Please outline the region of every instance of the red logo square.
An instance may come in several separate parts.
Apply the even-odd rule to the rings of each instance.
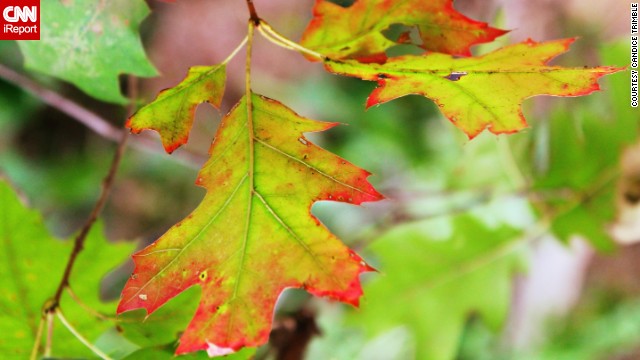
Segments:
[[[40,40],[40,0],[0,0],[0,40]]]

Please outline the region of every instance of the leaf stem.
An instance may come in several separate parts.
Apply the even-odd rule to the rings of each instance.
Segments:
[[[102,359],[107,360],[114,360],[99,349],[92,344],[73,327],[67,320],[63,315],[60,309],[56,309],[56,314],[59,319],[66,328],[82,343],[91,351]]]
[[[30,360],[36,360],[40,346],[44,328],[45,322],[45,318],[44,314],[42,314],[39,322],[35,338],[35,341],[30,356]]]
[[[265,38],[275,44],[284,48],[295,51],[314,58],[318,60],[322,61],[329,60],[326,56],[312,50],[304,47],[280,34],[271,27],[268,23],[261,19],[260,21],[258,29]]]
[[[74,265],[80,252],[82,251],[88,234],[104,206],[114,182],[115,176],[125,149],[127,140],[129,133],[124,132],[118,146],[107,175],[104,180],[100,196],[89,216],[79,233],[74,240],[74,245],[61,280],[55,293],[51,307],[48,311],[52,311],[59,307],[59,303],[64,289],[69,285],[69,280]]]
[[[254,30],[257,25],[253,22],[249,20],[248,29],[248,36],[249,40],[247,45],[245,77],[247,116],[247,125],[249,137],[249,167],[248,171],[249,187],[251,194],[249,198],[248,210],[245,241],[248,234],[254,191],[254,187],[255,145],[254,133],[252,93],[251,86],[251,71],[252,49]]]
[[[86,239],[93,225],[96,221],[105,204],[115,180],[115,176],[123,156],[129,134],[128,132],[123,132],[106,177],[104,179],[100,195],[91,212],[80,231],[74,240],[74,245],[63,274],[50,306],[44,311],[53,312],[59,308],[60,299],[64,290],[69,284],[69,280],[78,255],[83,250]],[[133,113],[135,109],[135,102],[134,100],[137,96],[137,81],[135,77],[129,75],[128,90],[128,95],[131,100],[128,107],[127,112],[129,114]]]
[[[226,64],[232,60],[247,42],[249,37],[248,34],[242,41],[231,53],[222,63],[222,64]]]
[[[53,320],[53,313],[50,312],[46,314],[46,319],[47,333],[44,352],[44,357],[46,358],[51,357],[52,349],[52,345],[53,329],[54,325]]]

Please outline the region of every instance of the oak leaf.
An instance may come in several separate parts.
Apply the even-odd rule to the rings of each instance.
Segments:
[[[118,313],[143,307],[150,314],[167,301],[191,286],[202,286],[202,297],[195,315],[181,338],[177,354],[207,349],[211,355],[221,355],[246,347],[261,345],[267,340],[276,299],[286,287],[303,288],[315,295],[325,296],[356,305],[362,293],[358,275],[372,269],[324,227],[309,211],[314,201],[331,200],[358,204],[383,198],[366,180],[369,173],[312,144],[302,133],[325,130],[336,125],[302,118],[277,101],[253,94],[246,97],[223,119],[210,151],[211,157],[199,173],[197,183],[208,191],[199,207],[150,246],[134,255],[135,270],[123,291]]]
[[[325,60],[325,65],[328,70],[335,73],[378,82],[378,86],[367,99],[367,107],[383,103],[405,95],[418,94],[429,98],[437,103],[442,113],[472,139],[486,128],[495,134],[516,132],[527,126],[521,107],[523,100],[536,95],[583,96],[599,89],[598,78],[622,69],[613,67],[573,68],[546,65],[550,60],[567,50],[574,38],[539,43],[530,40],[502,48],[480,57],[460,58],[438,53],[429,53],[420,56],[410,55],[391,58],[384,64],[365,64],[352,60]]]
[[[488,24],[470,19],[455,10],[452,0],[402,0],[398,1],[378,0],[358,0],[347,9],[327,0],[317,0],[313,12],[313,17],[302,38],[302,45],[317,51],[331,58],[384,58],[384,51],[397,44],[384,36],[382,32],[394,24],[400,24],[418,27],[422,43],[418,45],[427,50],[470,57],[470,47],[476,44],[490,42],[507,31],[489,27]],[[399,43],[407,43],[409,37],[403,36]]]
[[[194,120],[195,110],[198,104],[207,102],[216,108],[219,108],[225,89],[226,71],[226,64],[211,66],[199,66],[191,67],[186,78],[175,87],[161,91],[154,101],[143,107],[127,120],[126,127],[130,128],[133,133],[139,133],[143,130],[150,129],[159,133],[166,152],[171,153],[180,146],[186,143]]]

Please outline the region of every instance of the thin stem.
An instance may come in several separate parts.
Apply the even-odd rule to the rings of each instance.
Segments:
[[[249,37],[248,38],[248,34],[242,41],[232,52],[222,63],[222,64],[226,64],[233,59],[242,48],[247,42]]]
[[[44,356],[46,358],[51,357],[52,351],[52,346],[53,330],[54,326],[53,317],[53,313],[49,312],[46,315],[46,319],[47,333],[45,345]]]
[[[107,121],[94,113],[72,101],[62,96],[55,92],[45,88],[28,78],[3,65],[0,65],[0,77],[5,80],[17,86],[41,99],[45,103],[57,109],[75,119],[99,135],[110,140],[116,140],[120,139],[122,131],[112,125]]]
[[[261,20],[258,15],[252,0],[246,0],[246,1],[250,15],[250,21],[254,24],[252,25],[257,26],[259,25]]]
[[[255,164],[254,159],[255,155],[254,148],[255,144],[254,135],[253,112],[251,81],[251,70],[252,48],[255,23],[249,20],[248,27],[248,42],[246,56],[245,81],[245,85],[247,113],[247,124],[249,136],[249,188],[251,192],[251,196],[249,198],[249,210],[247,220],[247,232],[249,227],[249,222],[254,192],[254,168]]]
[[[250,21],[248,25],[248,36],[247,34],[248,43],[246,51],[245,76],[245,92],[248,98],[246,103],[250,104],[251,96],[251,64],[252,50],[254,30],[255,25]]]
[[[276,31],[267,23],[263,20],[260,20],[258,30],[264,35],[266,39],[277,45],[287,49],[301,53],[317,59],[321,61],[329,60],[326,56],[307,48],[306,48],[295,42],[290,40]]]
[[[30,357],[30,360],[36,360],[40,346],[44,328],[45,322],[45,318],[44,314],[42,315],[41,315],[36,334],[34,343]]]
[[[55,313],[64,326],[82,343],[91,351],[102,359],[107,360],[112,360],[112,358],[107,355],[100,350],[92,344],[75,329],[67,320],[63,315],[59,308]]]
[[[57,310],[64,289],[69,285],[69,279],[78,255],[83,249],[87,236],[93,225],[96,221],[105,204],[115,180],[115,175],[118,169],[125,150],[129,133],[123,132],[108,172],[103,182],[101,193],[84,225],[74,240],[74,245],[61,280],[55,293],[51,306],[47,311],[51,312]],[[137,81],[135,77],[131,76],[129,78],[128,94],[131,100],[126,113],[131,114],[135,111],[135,99],[137,96]]]

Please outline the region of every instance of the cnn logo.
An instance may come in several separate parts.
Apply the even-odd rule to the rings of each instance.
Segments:
[[[40,40],[40,0],[0,0],[0,11],[3,15],[0,19],[0,40]]]
[[[36,22],[38,17],[38,7],[34,6],[25,6],[21,7],[17,6],[7,6],[3,11],[3,18],[8,22],[14,23],[20,21],[25,22],[29,21],[32,22]]]

